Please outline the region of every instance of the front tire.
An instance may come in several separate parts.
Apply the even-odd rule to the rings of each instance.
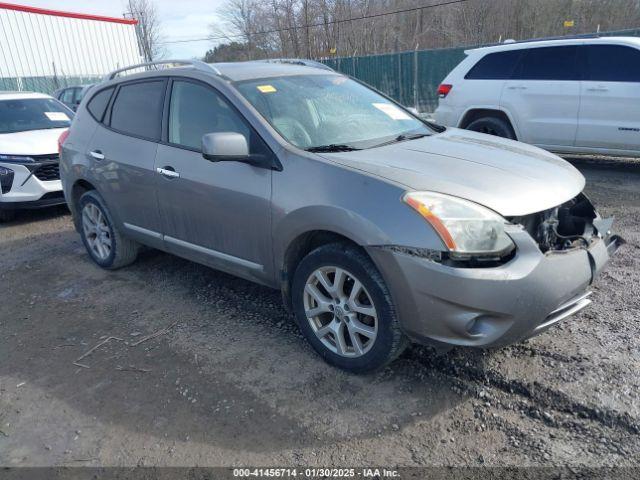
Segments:
[[[331,365],[355,373],[363,373],[380,369],[398,357],[409,343],[401,331],[394,304],[389,291],[380,273],[366,254],[358,248],[346,244],[336,243],[323,246],[311,252],[301,261],[295,272],[291,290],[292,302],[297,323],[305,337],[320,356]]]
[[[466,128],[468,130],[509,139],[515,140],[516,136],[511,125],[506,121],[500,118],[488,116],[480,118],[470,123]]]
[[[101,267],[110,270],[121,268],[132,263],[136,260],[140,244],[125,237],[116,226],[109,211],[100,195],[94,191],[88,191],[82,195],[79,202],[80,222],[80,233],[86,249],[93,261]]]

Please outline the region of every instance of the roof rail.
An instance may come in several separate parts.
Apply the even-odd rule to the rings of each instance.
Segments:
[[[274,59],[269,59],[257,60],[258,62],[275,63],[298,65],[307,66],[326,70],[333,71],[333,69],[323,63],[312,60],[307,59],[287,58],[278,58]]]
[[[501,43],[491,44],[485,46],[496,46],[506,44],[511,45],[515,44],[532,43],[548,41],[565,40],[572,40],[587,39],[602,38],[603,36],[599,33],[588,33],[584,34],[577,34],[561,36],[556,36],[537,38],[521,40],[507,39]]]
[[[501,46],[504,45],[510,45],[533,44],[547,41],[570,40],[609,38],[609,35],[603,35],[601,31],[600,33],[575,34],[563,36],[557,36],[536,38],[521,40],[507,39],[498,43],[489,43],[480,45],[465,47],[464,53],[467,53],[476,50]]]
[[[167,65],[168,66],[163,68],[174,68],[182,66],[190,66],[198,70],[209,72],[213,72],[217,75],[222,76],[221,72],[214,66],[198,60],[160,60],[162,61],[147,62],[133,65],[112,71],[103,78],[103,81],[108,81],[114,79],[120,74],[129,70],[144,69],[147,71],[152,70],[160,70],[159,65]]]

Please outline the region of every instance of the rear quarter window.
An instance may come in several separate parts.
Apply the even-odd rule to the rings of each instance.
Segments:
[[[88,103],[87,108],[90,113],[98,122],[102,122],[107,106],[115,88],[111,87],[104,90],[100,91],[93,96]]]
[[[584,80],[610,82],[640,82],[640,50],[631,47],[619,45],[588,45],[581,48],[584,60],[585,69]]]
[[[466,75],[464,79],[474,79],[497,80],[510,78],[522,54],[522,50],[511,50],[509,51],[490,53],[479,60]]]

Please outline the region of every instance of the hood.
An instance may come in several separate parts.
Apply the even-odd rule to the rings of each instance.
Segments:
[[[44,155],[53,154],[58,152],[58,146],[57,141],[62,132],[68,128],[56,128],[54,129],[34,130],[30,131],[0,134],[0,154],[15,155]]]
[[[350,152],[322,153],[323,157],[348,167],[355,168],[403,185],[409,190],[438,192],[466,199],[485,206],[504,216],[519,216],[552,208],[572,198],[582,191],[585,185],[585,180],[581,173],[571,165],[557,156],[541,149],[518,142],[459,129],[448,129],[443,133],[415,140],[396,143],[383,147]]]

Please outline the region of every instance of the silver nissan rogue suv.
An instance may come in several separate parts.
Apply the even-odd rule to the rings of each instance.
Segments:
[[[65,195],[90,258],[102,268],[115,269],[134,262],[140,245],[154,247],[282,291],[284,300],[311,346],[330,364],[358,373],[380,368],[399,355],[410,340],[442,347],[459,346],[487,347],[504,345],[536,335],[589,305],[589,287],[623,240],[611,233],[612,219],[602,219],[582,191],[586,181],[574,167],[549,152],[511,140],[430,124],[371,88],[313,62],[293,60],[215,64],[180,61],[130,67],[110,74],[83,99],[62,146],[61,173]]]

